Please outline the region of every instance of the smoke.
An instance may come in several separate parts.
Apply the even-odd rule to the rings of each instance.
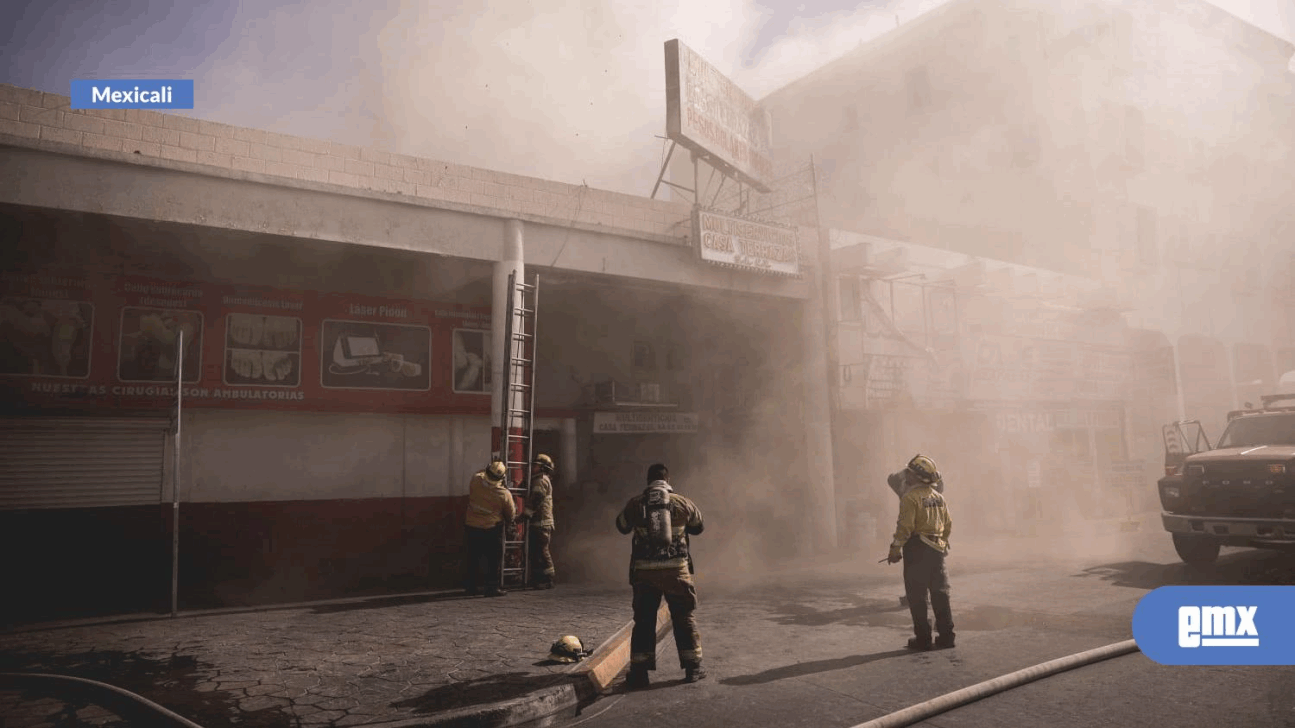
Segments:
[[[126,76],[148,61],[148,74],[197,78],[201,118],[642,195],[651,189],[663,151],[665,91],[662,43],[677,37],[759,99],[863,44],[934,15],[948,4],[934,0],[892,0],[845,11],[805,8],[790,16],[770,2],[568,2],[436,4],[397,2],[357,4],[334,1],[242,5],[213,25],[169,23],[179,39],[165,53],[99,54],[84,9],[41,15],[41,34],[13,22],[5,57],[12,82],[62,92],[72,76]],[[1176,333],[1201,328],[1217,335],[1266,320],[1244,316],[1234,299],[1247,256],[1229,256],[1237,240],[1255,240],[1261,252],[1289,246],[1290,230],[1270,235],[1289,198],[1291,146],[1291,93],[1255,63],[1238,61],[1231,36],[1202,45],[1198,26],[1163,9],[1173,3],[1127,3],[1121,13],[1155,29],[1123,72],[1103,60],[1101,42],[1076,56],[1050,59],[1080,70],[1066,87],[1049,87],[1048,65],[1024,66],[1016,52],[1045,50],[1084,36],[1096,19],[1081,3],[1057,2],[1050,26],[985,29],[986,79],[957,90],[965,100],[1004,94],[999,107],[1020,109],[1012,118],[977,119],[955,110],[917,122],[905,115],[909,94],[888,66],[876,69],[872,86],[856,85],[860,147],[830,147],[819,161],[841,161],[837,187],[864,193],[835,201],[850,228],[943,244],[970,231],[1015,256],[1053,254],[1050,263],[1146,292],[1165,291],[1164,273],[1121,277],[1125,257],[1136,259],[1140,220],[1135,208],[1100,204],[1113,185],[1133,204],[1154,201],[1160,237],[1188,252],[1194,264],[1179,282],[1179,307],[1141,299],[1139,325]],[[681,327],[700,353],[690,370],[708,378],[708,399],[700,409],[723,418],[688,445],[696,454],[642,453],[642,467],[658,458],[671,465],[681,493],[695,498],[707,516],[708,532],[695,540],[699,574],[711,584],[763,578],[771,566],[801,558],[809,547],[806,473],[801,389],[788,362],[803,339],[796,317],[770,314],[756,331],[744,331],[754,306],[719,323],[700,324],[713,307],[697,301]],[[1085,531],[1094,522],[1142,504],[1094,502],[1080,486],[1085,474],[1066,468],[1064,445],[1054,445],[1061,464],[1038,472],[1048,497],[1034,496],[1028,457],[971,438],[993,424],[970,417],[890,432],[876,422],[847,423],[838,442],[839,502],[858,504],[837,517],[842,540],[853,539],[866,563],[882,555],[898,507],[883,478],[918,451],[931,456],[947,471],[957,554],[992,554],[998,538],[1034,527],[1041,542],[1065,552],[1110,541]],[[556,547],[577,574],[618,581],[624,578],[629,542],[611,528],[615,513],[642,484],[641,471],[560,513]],[[1091,157],[1079,148],[1089,142],[1111,151],[1141,127],[1144,159],[1156,161],[1163,138],[1196,138],[1200,146],[1189,171],[1129,183],[1117,174],[1121,159]],[[830,140],[841,136],[839,97],[828,114],[801,104],[774,124],[778,139]],[[1290,40],[1295,21],[1290,3],[1215,0],[1215,4]],[[1023,68],[1038,71],[1006,89],[992,71]],[[37,75],[49,48],[70,48],[67,60]],[[118,30],[146,26],[145,14],[107,19]],[[949,45],[929,51],[956,67],[963,49]],[[1110,102],[1118,90],[1143,116]],[[857,440],[865,461],[840,456]],[[1244,141],[1247,146],[1248,164],[1228,152]],[[938,74],[927,81],[933,93],[942,91]]]
[[[759,99],[861,45],[921,18],[950,0],[879,0],[847,8],[827,0],[790,5],[759,0],[723,0],[716,3],[571,1],[544,0],[525,4],[377,2],[279,0],[271,3],[160,5],[139,0],[112,6],[57,0],[39,7],[15,5],[0,12],[8,33],[1,52],[6,82],[65,94],[71,78],[118,77],[192,77],[197,81],[198,106],[191,115],[215,121],[415,155],[642,195],[650,190],[661,161],[665,103],[662,42],[677,37]],[[1214,4],[1280,37],[1295,38],[1295,9],[1286,1],[1211,0]]]

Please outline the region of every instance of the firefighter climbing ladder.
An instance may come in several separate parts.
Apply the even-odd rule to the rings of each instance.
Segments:
[[[500,453],[507,469],[510,491],[525,502],[529,495],[530,469],[533,458],[532,441],[534,418],[534,396],[537,312],[539,287],[538,275],[532,284],[517,281],[517,272],[509,274],[505,339],[506,356],[501,385],[503,391]],[[527,584],[529,577],[528,522],[519,527],[505,526],[501,572],[505,586],[519,586]]]

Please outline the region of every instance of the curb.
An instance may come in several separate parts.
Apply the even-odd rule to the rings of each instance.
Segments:
[[[248,614],[362,603],[368,601],[375,601],[408,598],[452,596],[463,593],[461,589],[436,589],[338,598],[334,599],[213,608],[180,610],[174,617],[169,612],[139,612],[36,622],[8,623],[0,622],[0,635],[11,635],[42,631],[144,622],[169,621],[188,618]]]
[[[630,641],[633,625],[632,619],[615,632],[587,657],[568,671],[569,682],[539,689],[517,698],[450,710],[429,717],[365,724],[374,728],[505,728],[539,720],[563,711],[591,703],[607,690],[615,679],[628,665],[630,657]],[[658,611],[656,637],[658,644],[670,631],[672,626],[667,605],[663,603]]]

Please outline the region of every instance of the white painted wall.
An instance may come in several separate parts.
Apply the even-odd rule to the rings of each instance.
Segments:
[[[489,460],[489,422],[487,417],[264,412],[221,410],[195,410],[185,414],[181,442],[181,499],[185,502],[228,502],[453,496],[466,495],[469,477]],[[462,449],[455,457],[452,444],[457,438]],[[452,437],[457,418],[460,437]]]

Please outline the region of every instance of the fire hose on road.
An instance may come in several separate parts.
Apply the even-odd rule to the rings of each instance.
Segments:
[[[1135,640],[1130,639],[1046,662],[964,688],[857,725],[852,728],[898,728],[911,725],[989,696],[1015,688],[1068,670],[1139,651]]]
[[[204,728],[200,725],[187,719],[162,706],[134,693],[106,683],[70,676],[39,673],[0,673],[0,686],[9,686],[46,691],[73,691],[125,718],[132,719],[144,725],[164,726],[168,728]]]

